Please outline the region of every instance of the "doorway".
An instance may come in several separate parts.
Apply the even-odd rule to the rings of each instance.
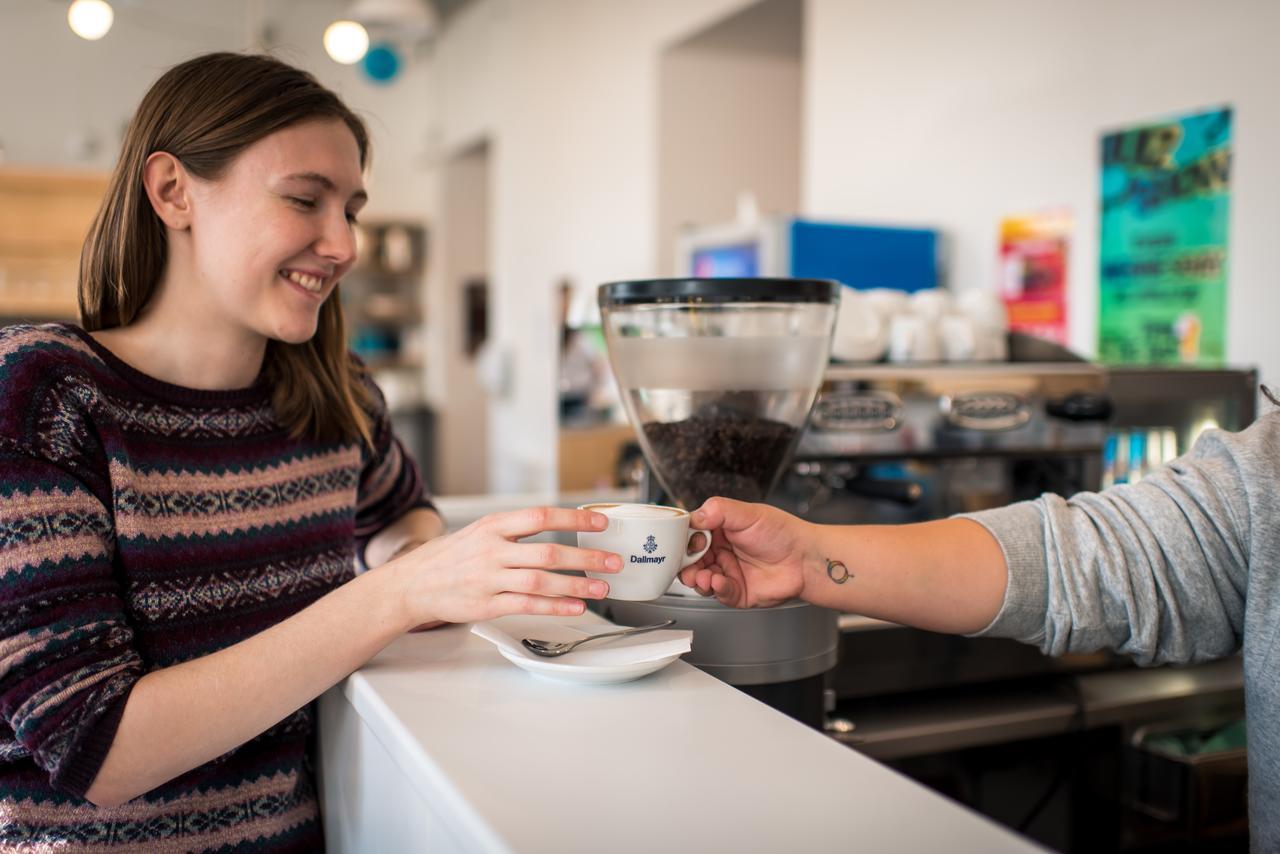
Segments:
[[[665,49],[660,56],[658,134],[657,269],[668,276],[689,274],[675,257],[676,239],[681,230],[733,222],[739,216],[740,200],[751,200],[762,214],[794,215],[801,207],[804,0],[763,0]]]
[[[488,490],[489,426],[488,396],[477,375],[477,360],[488,334],[490,281],[490,144],[486,139],[453,153],[446,161],[443,178],[443,286],[436,316],[431,319],[441,339],[434,356],[444,361],[442,397],[438,402],[440,447],[438,458],[439,483],[432,485],[438,494],[479,494]]]

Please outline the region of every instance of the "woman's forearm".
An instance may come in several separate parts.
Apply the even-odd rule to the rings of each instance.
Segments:
[[[404,611],[397,572],[368,572],[335,590],[292,617],[241,642],[218,652],[147,674],[138,681],[128,699],[114,741],[86,797],[99,806],[117,805],[141,794],[248,741],[303,706],[363,664],[412,625]]]
[[[901,526],[811,526],[803,569],[805,599],[824,606],[939,632],[972,634],[988,625],[1001,607],[1007,582],[1007,569],[1001,548],[993,536],[978,523],[965,519],[951,519]]]

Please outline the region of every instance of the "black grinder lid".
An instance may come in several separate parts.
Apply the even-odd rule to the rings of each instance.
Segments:
[[[672,278],[620,281],[603,284],[598,288],[598,301],[601,308],[617,306],[653,303],[705,303],[712,304],[741,302],[762,303],[837,303],[841,284],[835,280],[776,278]]]

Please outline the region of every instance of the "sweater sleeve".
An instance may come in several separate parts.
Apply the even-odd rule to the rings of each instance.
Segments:
[[[357,554],[363,566],[365,546],[376,533],[413,508],[434,509],[415,461],[395,435],[385,401],[376,385],[369,379],[368,384],[374,404],[370,414],[372,422],[373,448],[365,450],[358,487],[355,530]]]
[[[81,798],[93,782],[112,742],[130,690],[145,671],[112,569],[113,525],[109,511],[85,484],[62,467],[24,452],[5,440],[0,440],[0,713],[15,754],[25,753],[49,773],[52,784]]]
[[[1251,505],[1274,493],[1280,462],[1280,416],[1268,416],[1240,435],[1213,430],[1203,435],[1190,452],[1135,484],[1117,486],[1099,493],[1083,493],[1068,500],[1052,495],[1000,509],[965,515],[987,528],[1001,544],[1009,573],[1004,602],[992,623],[979,633],[1009,637],[1036,644],[1049,655],[1108,648],[1133,656],[1140,665],[1197,661],[1221,657],[1238,649],[1243,637],[1246,593],[1251,556]]]

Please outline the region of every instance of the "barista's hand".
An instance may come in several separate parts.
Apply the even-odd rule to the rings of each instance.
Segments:
[[[385,564],[399,576],[407,628],[437,621],[456,623],[485,620],[509,614],[576,615],[584,612],[584,599],[604,599],[609,585],[593,579],[556,573],[549,570],[586,570],[610,574],[621,569],[621,558],[611,553],[545,543],[522,543],[517,540],[548,531],[599,531],[607,527],[607,517],[588,511],[544,507],[490,515],[455,533],[434,539]]]
[[[751,504],[718,497],[710,499],[692,515],[691,526],[713,531],[712,546],[700,561],[680,572],[680,581],[705,596],[713,595],[723,604],[736,608],[769,607],[800,596],[804,587],[802,571],[804,547],[813,537],[805,535],[806,522],[775,508],[761,504]]]

